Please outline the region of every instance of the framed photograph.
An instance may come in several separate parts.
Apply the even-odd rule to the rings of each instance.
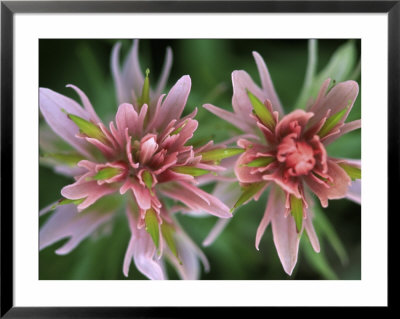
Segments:
[[[397,1],[76,1],[1,1],[1,318],[50,317],[188,317],[193,310],[222,312],[227,307],[268,307],[389,306],[388,283],[388,240],[389,210],[393,203],[393,184],[398,182],[399,29],[400,5]]]

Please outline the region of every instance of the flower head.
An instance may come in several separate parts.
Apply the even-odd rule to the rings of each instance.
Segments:
[[[142,96],[133,96],[132,103],[120,103],[114,120],[107,125],[100,120],[86,95],[75,86],[71,86],[81,98],[83,108],[75,101],[48,89],[40,88],[40,109],[46,121],[56,134],[75,148],[71,153],[49,154],[58,166],[65,164],[65,159],[75,156],[72,165],[75,169],[70,172],[76,181],[60,190],[63,198],[58,204],[56,211],[40,232],[40,249],[64,237],[71,237],[69,241],[56,252],[63,254],[68,253],[84,238],[115,215],[117,205],[126,200],[126,213],[131,232],[131,238],[126,252],[123,270],[127,277],[132,258],[140,271],[151,279],[164,279],[165,274],[161,257],[165,256],[171,260],[184,279],[196,279],[198,274],[197,257],[201,258],[208,269],[206,258],[188,237],[168,210],[165,201],[166,196],[184,204],[187,210],[201,210],[222,218],[231,217],[228,207],[219,200],[197,187],[197,177],[222,170],[215,160],[207,158],[207,154],[226,152],[225,145],[215,145],[211,142],[200,148],[193,147],[189,142],[198,125],[194,118],[196,111],[185,117],[181,118],[191,87],[191,79],[187,75],[180,78],[167,95],[149,94],[149,71],[144,78],[140,78],[137,61],[137,41],[133,48],[133,64],[122,71],[127,76],[132,73],[137,77],[131,84],[134,88],[141,84]],[[115,76],[120,99],[124,100],[126,90]],[[113,52],[113,63],[118,50],[118,45]],[[116,205],[105,205],[114,201]]]
[[[312,199],[310,193],[316,194],[323,207],[327,207],[329,199],[337,199],[349,196],[349,190],[352,180],[361,178],[359,163],[329,157],[325,147],[344,134],[361,126],[361,120],[344,123],[358,94],[358,84],[353,81],[340,82],[329,89],[331,80],[327,79],[323,84],[315,101],[309,105],[306,111],[299,109],[285,115],[272,83],[267,67],[260,55],[254,51],[254,56],[260,75],[262,87],[258,87],[244,70],[232,72],[233,92],[232,102],[234,113],[223,110],[209,104],[204,105],[205,108],[236,126],[244,132],[255,135],[254,139],[238,139],[238,145],[246,151],[237,160],[234,169],[243,191],[234,208],[253,198],[257,199],[270,186],[269,200],[262,220],[257,231],[256,240],[256,249],[268,224],[272,224],[273,236],[280,260],[286,272],[290,275],[296,263],[300,236],[305,228],[315,251],[319,251],[319,243],[312,225]]]

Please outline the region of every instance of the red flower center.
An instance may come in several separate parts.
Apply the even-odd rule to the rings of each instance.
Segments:
[[[285,164],[285,176],[294,176],[307,175],[314,167],[316,163],[316,160],[314,156],[314,150],[311,145],[304,141],[297,140],[297,134],[293,133],[283,138],[281,142],[278,147],[277,157],[278,161]]]

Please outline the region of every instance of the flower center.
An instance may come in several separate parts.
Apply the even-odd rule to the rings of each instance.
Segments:
[[[315,167],[316,161],[313,148],[307,142],[296,140],[297,134],[290,134],[283,138],[278,147],[278,151],[277,156],[278,161],[285,164],[285,175],[295,176],[306,175]]]

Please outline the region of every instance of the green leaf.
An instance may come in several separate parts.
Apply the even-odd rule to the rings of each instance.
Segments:
[[[308,60],[305,78],[302,90],[298,98],[298,101],[295,108],[304,108],[306,105],[307,99],[310,98],[309,93],[312,87],[314,79],[317,66],[318,54],[317,46],[318,46],[316,39],[310,39],[308,42]]]
[[[329,264],[323,252],[315,253],[315,252],[310,244],[303,241],[300,242],[301,246],[302,244],[301,251],[305,253],[304,254],[305,258],[310,266],[317,272],[321,274],[325,279],[332,280],[336,280],[339,278]],[[305,231],[306,237],[307,235]]]
[[[254,183],[248,186],[242,188],[242,193],[237,201],[231,211],[235,209],[243,204],[253,197],[265,186],[265,182],[261,182],[257,183]]]
[[[329,180],[330,179],[321,176],[313,171],[312,170],[312,174],[319,179],[323,181],[329,185],[333,185],[332,184]]]
[[[153,178],[150,172],[146,170],[145,170],[142,175],[142,177],[143,181],[153,196],[152,188],[153,184]]]
[[[190,141],[190,145],[189,143],[184,144],[186,145],[184,146],[189,145],[193,146],[193,148],[197,148],[201,146],[203,146],[207,143],[214,138],[215,138],[215,135],[208,135],[210,136],[194,138]],[[197,133],[198,135],[198,132],[194,133],[196,134]],[[206,126],[207,124],[203,125]]]
[[[146,230],[150,235],[154,243],[157,248],[159,247],[159,225],[157,215],[157,213],[152,208],[148,210],[147,211],[145,217]]]
[[[96,201],[91,207],[90,205],[90,211],[95,211],[105,213],[112,213],[116,211],[123,203],[123,199],[119,193],[119,192],[113,194],[105,196]]]
[[[291,195],[290,196],[290,201],[291,209],[291,213],[295,221],[296,225],[297,232],[300,233],[302,229],[303,213],[303,203],[301,197],[300,199],[295,196]]]
[[[320,210],[316,205],[314,208],[314,224],[318,230],[319,229],[318,233],[325,237],[333,248],[338,256],[342,264],[346,264],[348,261],[348,256],[346,250],[337,233],[333,226],[325,215],[324,212]]]
[[[328,78],[334,79],[337,83],[346,80],[352,72],[354,68],[356,61],[356,52],[355,41],[349,40],[341,46],[335,51],[326,67],[319,73],[316,80],[322,82]]]
[[[88,82],[93,90],[92,92],[102,92],[104,89],[106,81],[108,77],[108,72],[106,77],[102,62],[99,60],[99,56],[96,49],[95,45],[91,45],[87,42],[82,41],[76,48],[76,53],[77,57],[80,61],[79,66],[77,69]]]
[[[275,126],[275,121],[272,114],[271,113],[265,105],[254,95],[248,90],[247,89],[247,94],[253,107],[255,113],[264,125],[265,124],[268,128],[273,129]]]
[[[121,173],[121,170],[117,168],[113,167],[107,167],[98,171],[96,175],[94,176],[93,177],[94,180],[105,180],[113,177]]]
[[[268,165],[274,161],[276,159],[273,157],[260,157],[246,164],[244,164],[248,167],[264,167]]]
[[[149,78],[150,70],[148,69],[146,69],[146,74],[143,85],[142,90],[142,94],[138,101],[140,106],[140,108],[145,104],[147,104],[149,107],[150,101],[150,87]]]
[[[352,180],[353,181],[357,179],[361,179],[361,169],[357,167],[347,163],[338,163],[339,166],[345,170],[348,175]]]
[[[43,153],[43,158],[50,158],[55,160],[58,162],[72,167],[77,165],[77,163],[85,158],[81,155],[77,153],[45,153],[44,155]]]
[[[73,204],[77,206],[83,202],[86,198],[78,199],[74,200],[65,198],[61,199],[60,199],[56,204],[51,207],[52,210],[58,207],[59,206],[70,204]]]
[[[72,114],[68,114],[68,117],[77,125],[81,132],[91,138],[95,138],[104,143],[107,143],[107,139],[106,137],[98,126],[82,118]]]
[[[361,61],[359,61],[357,65],[355,67],[352,72],[347,79],[352,80],[356,81],[359,77],[361,72]]]
[[[175,243],[174,236],[175,230],[172,225],[167,223],[164,220],[162,224],[161,223],[161,228],[162,236],[164,237],[165,241],[173,254],[174,254],[181,264],[181,261],[179,260],[177,248]]]
[[[361,136],[360,131],[353,131],[348,133],[341,137],[338,141],[331,144],[327,145],[326,149],[328,154],[333,157],[357,158],[361,158],[361,142],[360,144]]]
[[[223,149],[217,149],[204,152],[199,154],[200,155],[202,156],[202,161],[219,161],[223,159],[243,153],[246,150],[239,148],[227,148]]]
[[[210,171],[203,169],[191,166],[178,166],[172,168],[172,171],[182,174],[185,174],[193,176],[199,176],[204,175],[210,173]]]
[[[184,125],[182,125],[176,129],[172,132],[170,133],[171,137],[173,135],[179,134],[181,131],[186,125],[188,121],[187,120],[182,124]]]
[[[345,108],[335,114],[331,116],[327,119],[326,120],[324,124],[318,133],[318,135],[322,138],[332,131],[331,130],[340,122],[340,121],[346,113],[349,107],[345,107]]]
[[[323,82],[329,78],[338,83],[349,79],[354,71],[356,62],[356,54],[355,41],[349,40],[338,48],[334,53],[328,63],[322,71],[312,79],[312,84],[304,85],[301,93],[295,104],[295,108],[305,108],[306,104],[310,98],[316,98]],[[310,82],[310,79],[306,80]]]

